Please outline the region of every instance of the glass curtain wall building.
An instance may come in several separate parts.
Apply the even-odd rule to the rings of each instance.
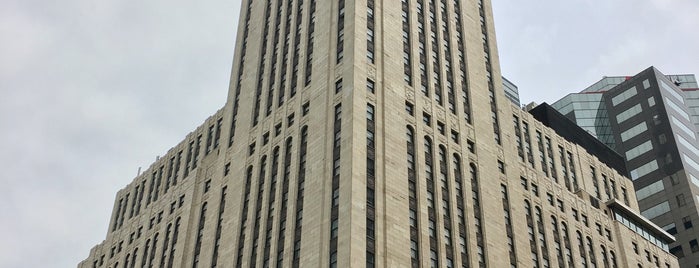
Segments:
[[[571,94],[556,102],[553,106],[583,128],[597,130],[597,137],[624,157],[630,177],[634,182],[637,197],[642,214],[678,238],[671,246],[671,252],[678,257],[683,267],[690,267],[699,262],[699,249],[697,242],[699,231],[692,223],[699,221],[698,207],[699,198],[699,153],[697,138],[697,84],[694,75],[666,75],[651,67],[632,77],[616,77],[606,78],[579,93]],[[591,120],[595,108],[598,116]],[[598,130],[604,130],[604,134],[600,134]]]

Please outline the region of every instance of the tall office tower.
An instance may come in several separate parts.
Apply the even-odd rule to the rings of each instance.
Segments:
[[[655,68],[651,67],[632,77],[613,77],[604,79],[580,93],[571,94],[553,104],[556,108],[585,129],[597,130],[597,137],[624,156],[630,177],[633,179],[639,204],[642,214],[678,238],[676,243],[671,244],[671,252],[680,258],[683,267],[692,267],[699,262],[699,229],[693,227],[693,222],[699,221],[699,152],[697,140],[697,121],[699,117],[697,101],[697,83],[693,75],[664,75]]]
[[[676,267],[676,259],[664,250],[674,238],[638,215],[631,182],[576,145],[565,140],[504,98],[489,0],[410,0],[396,1],[360,0],[245,0],[243,6],[227,104],[118,193],[106,240],[94,248],[80,267],[314,267],[502,267],[597,266],[624,267],[652,261],[662,266]],[[601,176],[617,183],[608,186],[620,200],[609,197],[602,205],[587,197]],[[517,143],[530,150],[525,161],[518,152]]]
[[[513,83],[504,77],[502,77],[503,83],[503,87],[505,95],[505,97],[511,101],[514,104],[518,106],[521,105],[519,95],[518,86]]]

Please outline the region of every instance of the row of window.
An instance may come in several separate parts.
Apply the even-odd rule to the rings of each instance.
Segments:
[[[280,146],[272,149],[271,165],[269,169],[269,178],[266,177],[267,168],[267,155],[261,156],[256,207],[254,214],[255,218],[252,232],[251,253],[248,265],[243,264],[245,242],[251,185],[253,178],[253,166],[248,167],[245,185],[243,207],[240,224],[241,231],[238,240],[237,267],[252,266],[256,265],[258,254],[257,250],[258,240],[263,237],[262,249],[260,253],[263,257],[263,267],[273,266],[276,260],[276,267],[284,267],[284,262],[285,240],[286,236],[288,200],[290,184],[292,153],[292,138],[288,137],[284,146],[283,160]],[[293,268],[299,266],[303,204],[307,139],[307,126],[303,126],[301,131],[299,155],[298,178],[296,190],[297,198],[295,203],[294,236],[293,245],[294,249],[292,263]],[[275,233],[273,228],[278,207],[279,218],[275,221],[278,222],[276,257],[272,252],[272,239]],[[278,197],[276,189],[280,169],[282,173],[281,190]],[[266,216],[263,223],[262,206],[266,201],[267,207]],[[267,192],[266,200],[264,197]],[[264,230],[264,234],[260,233]]]
[[[425,179],[427,188],[426,195],[426,204],[428,211],[428,218],[427,218],[429,238],[430,267],[452,267],[456,261],[454,254],[459,252],[462,265],[467,265],[469,261],[467,249],[466,228],[466,222],[464,213],[463,184],[461,173],[461,160],[455,153],[452,160],[454,172],[454,180],[449,179],[446,147],[439,145],[437,158],[435,159],[432,149],[433,145],[431,139],[425,135],[424,144]],[[415,158],[415,139],[413,127],[407,126],[407,148],[410,228],[411,250],[411,267],[419,267],[420,259],[419,241],[418,214],[417,182]],[[480,219],[480,199],[476,175],[475,166],[470,164],[471,185],[474,196],[474,208],[476,212],[476,220],[477,236],[480,237],[478,248],[479,262],[484,265],[485,259],[484,245],[482,239],[482,231]],[[439,242],[443,242],[446,250],[444,260],[439,260]],[[453,187],[457,197],[455,205],[451,204],[449,197]],[[457,226],[452,227],[452,212],[456,214]],[[435,179],[433,170],[438,167],[439,185]],[[458,230],[458,239],[451,235]],[[441,201],[437,202],[434,196],[441,197]],[[437,232],[441,226],[441,237]],[[442,207],[441,211],[437,209],[438,205]],[[458,245],[458,251],[452,248]],[[457,207],[452,211],[452,205]]]
[[[516,267],[517,261],[516,251],[514,243],[514,232],[513,232],[511,215],[509,198],[508,194],[507,185],[501,184],[502,203],[504,215],[505,223],[505,227],[507,238],[508,249],[510,265],[512,268]]]
[[[638,234],[645,239],[667,252],[668,250],[668,243],[662,238],[656,235],[643,224],[638,222],[632,218],[626,215],[622,212],[614,210],[614,216],[616,220],[626,226],[633,231]],[[642,213],[645,218],[652,219],[651,218]],[[657,209],[662,209],[661,207]],[[691,226],[691,220],[690,223]]]
[[[232,146],[234,139],[237,119],[237,115],[239,108],[239,100],[241,89],[241,85],[245,68],[245,59],[247,52],[247,46],[249,30],[250,22],[250,17],[252,0],[248,0],[246,4],[245,19],[245,26],[243,32],[242,44],[240,54],[238,65],[238,72],[236,81],[235,92],[235,97],[232,109],[231,124],[230,128],[229,137],[228,147]]]
[[[345,7],[345,0],[338,0],[338,10],[337,14],[338,18],[337,23],[337,31],[336,60],[337,65],[342,62],[344,53],[344,29]]]
[[[375,27],[375,17],[374,12],[375,14],[374,6],[375,8],[374,0],[367,0],[367,59],[369,63],[374,64],[375,62],[375,35],[374,31]]]
[[[138,261],[138,253],[143,253],[140,259],[140,267],[151,267],[156,266],[156,252],[158,245],[163,247],[159,262],[161,267],[171,268],[173,266],[175,249],[179,235],[179,231],[181,218],[177,217],[174,224],[174,232],[172,232],[173,228],[173,224],[172,222],[167,225],[166,230],[165,239],[162,244],[157,243],[160,233],[156,232],[153,237],[146,240],[143,245],[145,249],[141,252],[137,245],[132,252],[128,252],[123,259],[123,267],[135,267]],[[117,254],[121,253],[123,248],[123,240],[116,245],[111,248],[109,258],[113,258]],[[98,258],[94,258],[92,267],[94,268],[103,266],[105,263],[105,255],[103,254]],[[134,240],[134,236],[138,239],[142,234],[142,227],[139,227],[138,232],[130,236],[129,243],[130,245]],[[116,261],[113,267],[119,267],[119,261]]]
[[[113,218],[111,231],[115,231],[122,226],[127,217],[126,213],[129,209],[128,220],[139,215],[145,193],[146,185],[148,185],[148,192],[145,205],[147,207],[153,202],[157,201],[160,195],[167,193],[171,186],[176,186],[178,182],[178,174],[182,173],[185,178],[189,175],[189,172],[197,167],[198,157],[200,154],[202,135],[199,135],[196,139],[189,142],[185,164],[183,169],[181,169],[182,157],[183,151],[181,150],[170,158],[167,168],[167,173],[165,176],[165,163],[158,168],[154,168],[149,180],[148,177],[135,186],[133,192],[126,193],[123,198],[119,199]],[[218,140],[211,140],[220,134],[220,127],[216,127],[217,131],[213,133],[214,127],[213,125],[209,128],[211,133],[207,139],[207,148],[216,148],[218,144]],[[220,126],[222,119],[217,120],[217,126]],[[210,152],[208,149],[205,154]]]
[[[482,40],[485,62],[485,66],[486,76],[488,80],[488,92],[490,101],[491,111],[491,117],[493,128],[494,139],[498,145],[501,145],[501,137],[499,124],[499,120],[497,112],[497,103],[496,101],[494,79],[492,73],[492,67],[489,43],[488,28],[485,10],[483,0],[479,0],[478,5],[481,25]]]
[[[407,139],[407,157],[408,175],[409,197],[408,201],[409,205],[410,231],[410,239],[411,243],[410,247],[411,253],[411,267],[415,268],[419,267],[420,260],[419,255],[419,234],[420,230],[418,225],[417,216],[418,207],[417,202],[417,182],[415,158],[416,154],[415,149],[415,140],[414,129],[407,127],[406,137]]]
[[[293,126],[295,122],[296,118],[295,117],[295,113],[292,113],[286,117],[286,127],[289,128]],[[307,116],[310,112],[310,104],[307,100],[302,106],[301,109],[301,113],[302,117]],[[278,122],[274,127],[274,137],[279,137],[282,133],[282,127],[283,122]],[[270,131],[263,133],[261,140],[261,146],[264,146],[268,144],[270,140]],[[257,142],[253,142],[248,145],[248,156],[252,156],[255,152],[257,147]]]
[[[342,108],[341,104],[337,104],[335,108],[333,128],[333,135],[334,139],[333,144],[333,168],[331,181],[332,183],[330,231],[330,241],[329,254],[330,258],[329,263],[329,268],[337,268],[338,228],[339,230],[339,193],[341,153],[340,154],[341,146],[341,129],[342,117],[341,119]]]
[[[270,175],[270,183],[267,200],[267,213],[265,226],[266,234],[265,239],[263,242],[263,262],[262,267],[269,267],[270,256],[271,246],[273,234],[273,229],[274,215],[276,203],[276,190],[278,177],[279,161],[280,153],[280,149],[278,146],[273,149],[272,158],[272,163]]]
[[[366,167],[366,267],[375,267],[375,203],[376,199],[375,188],[375,171],[376,167],[375,150],[375,109],[373,105],[367,103],[366,128],[367,126]]]
[[[253,175],[253,167],[249,166],[247,169],[244,189],[244,197],[242,210],[239,227],[240,231],[238,238],[238,246],[236,267],[242,267],[243,256],[243,252],[245,243],[245,235],[247,227],[247,222],[250,196],[252,179]]]
[[[288,0],[284,6],[284,1],[278,1],[274,18],[275,22],[273,39],[270,45],[273,45],[272,55],[269,60],[271,67],[269,72],[268,93],[266,101],[266,116],[271,115],[275,90],[278,92],[277,97],[277,107],[283,105],[286,98],[287,86],[289,86],[289,98],[295,97],[297,89],[301,43],[301,29],[303,17],[303,9],[304,1],[300,0]],[[268,41],[271,7],[271,1],[267,1],[265,12],[265,25],[263,33],[264,38],[261,52],[259,74],[257,84],[257,93],[255,99],[253,118],[253,126],[256,126],[259,121],[259,108],[261,100],[261,93],[264,77],[265,64],[268,60],[266,57]],[[305,77],[305,86],[309,85],[311,80],[313,47],[313,37],[315,22],[315,0],[311,0],[310,6],[306,50]],[[287,77],[289,76],[288,63],[290,55],[292,61],[290,81],[287,85]],[[284,43],[280,46],[282,22],[284,29],[283,37]],[[292,15],[295,7],[296,14],[293,27],[292,26]],[[281,69],[277,76],[278,62]],[[293,37],[293,52],[290,43]],[[277,80],[279,80],[279,84],[277,87]],[[293,36],[291,31],[294,28]]]
[[[401,0],[401,5],[402,11],[401,15],[402,19],[402,34],[403,56],[404,80],[407,84],[412,86],[412,61],[411,56],[412,50],[411,45],[410,30],[410,9],[409,5],[408,0]]]
[[[259,58],[257,83],[256,85],[255,102],[252,116],[253,118],[252,125],[253,127],[257,125],[259,121],[260,109],[264,76],[265,65],[267,61],[267,48],[269,36],[268,37],[269,29],[269,25],[271,5],[271,0],[267,0],[266,2],[264,14],[264,24],[263,37],[261,49],[261,54]]]

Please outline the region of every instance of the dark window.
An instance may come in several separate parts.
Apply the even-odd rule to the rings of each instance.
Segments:
[[[475,143],[471,140],[467,140],[467,148],[470,153],[475,153]]]
[[[294,124],[295,114],[293,113],[287,117],[287,127],[292,126]]]
[[[537,198],[539,195],[539,190],[537,185],[533,183],[532,182],[531,187],[532,192]]]
[[[310,106],[309,102],[307,102],[302,105],[302,116],[306,116],[310,111]]]
[[[458,144],[459,142],[459,133],[454,130],[451,130],[451,137],[452,141],[453,141]]]
[[[255,150],[255,144],[256,146],[255,142],[254,142],[250,144],[248,148],[248,155],[250,155],[254,154]]]
[[[342,79],[340,79],[335,82],[335,93],[338,93],[342,91]]]
[[[374,92],[375,94],[375,82],[373,80],[369,79],[367,79],[367,91],[373,94]]]
[[[275,136],[277,136],[281,134],[282,127],[282,123],[277,123],[279,124],[275,125]]]
[[[680,258],[684,257],[684,253],[681,245],[674,247],[670,249],[670,253],[674,255],[678,258]]]
[[[405,108],[407,113],[412,116],[414,116],[414,105],[408,102],[405,103]]]
[[[263,134],[263,145],[264,145],[268,144],[269,140],[269,132],[267,132]]]
[[[207,180],[204,184],[204,193],[206,193],[210,190],[211,184],[211,179]]]

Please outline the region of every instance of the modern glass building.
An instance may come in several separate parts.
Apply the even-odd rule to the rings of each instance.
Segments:
[[[633,77],[607,77],[579,93],[571,94],[551,105],[585,129],[598,131],[596,137],[625,157],[629,177],[633,180],[642,214],[678,238],[677,242],[671,245],[671,252],[679,258],[683,267],[690,267],[699,262],[699,228],[695,228],[693,224],[699,221],[698,207],[699,201],[699,151],[697,139],[698,97],[696,80],[693,75],[664,75],[652,66]]]

